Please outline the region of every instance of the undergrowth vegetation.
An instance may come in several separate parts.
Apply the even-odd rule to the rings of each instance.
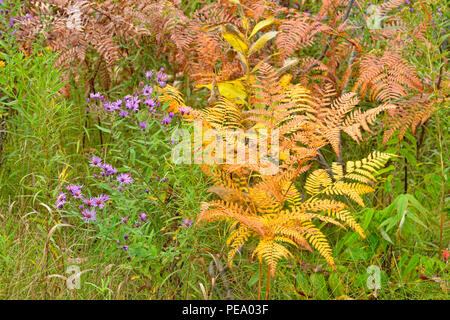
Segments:
[[[196,1],[0,0],[0,299],[447,299],[450,286],[449,259],[448,78],[448,7],[439,0],[327,0],[277,1],[243,0]]]

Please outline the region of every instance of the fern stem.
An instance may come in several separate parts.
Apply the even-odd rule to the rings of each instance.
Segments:
[[[443,256],[442,255],[443,239],[443,233],[445,217],[445,213],[443,209],[445,190],[444,186],[445,182],[444,168],[443,155],[442,137],[441,133],[439,117],[438,116],[436,112],[435,118],[436,116],[436,120],[438,131],[438,138],[440,150],[440,162],[442,179],[441,186],[441,192],[439,208],[440,214],[440,230],[439,251],[439,257]]]
[[[262,263],[263,262],[259,261],[259,272],[258,289],[258,300],[261,300],[261,290],[262,274]]]

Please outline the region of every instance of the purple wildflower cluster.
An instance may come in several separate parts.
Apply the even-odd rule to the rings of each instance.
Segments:
[[[92,157],[89,163],[91,167],[97,167],[103,170],[100,173],[101,176],[106,177],[113,175],[116,175],[118,172],[118,170],[111,165],[106,163],[102,163],[101,158],[97,156],[92,156]]]
[[[162,67],[156,75],[156,79],[158,83],[162,88],[166,86],[167,84],[167,76],[164,72],[164,70]]]
[[[162,67],[157,73],[153,70],[145,72],[146,80],[155,83],[154,87],[149,83],[141,83],[140,86],[141,89],[136,91],[133,95],[127,95],[113,102],[106,100],[104,96],[99,93],[91,93],[87,99],[89,104],[88,111],[99,113],[103,117],[111,117],[113,121],[122,118],[127,118],[134,122],[142,131],[146,131],[149,118],[157,116],[163,117],[161,123],[165,125],[172,123],[174,115],[173,111],[166,115],[156,114],[161,105],[158,99],[159,94],[156,88],[158,86],[162,88],[167,85],[167,74],[164,73],[164,69]],[[191,110],[189,107],[183,107],[179,109],[181,115],[190,114]],[[141,113],[140,110],[147,110],[149,113]]]
[[[101,169],[100,175],[103,177],[107,177],[117,175],[116,180],[119,184],[117,187],[120,192],[122,190],[124,185],[128,185],[133,183],[134,181],[130,174],[128,173],[122,173],[118,174],[118,170],[114,167],[111,165],[106,163],[102,163],[102,161],[100,157],[96,156],[92,156],[92,157],[89,163],[93,167],[97,167]],[[95,174],[94,177],[96,178],[99,176]]]
[[[20,29],[26,29],[27,27],[26,21],[32,19],[38,19],[38,17],[36,16],[32,16],[28,13],[23,16],[13,16],[9,17],[9,20],[8,25],[9,29],[6,33],[8,33],[14,36],[16,36],[19,32],[20,34]],[[11,12],[11,10],[6,8],[0,8],[0,14],[3,15],[9,15]],[[0,1],[0,6],[4,6],[4,1]],[[1,37],[4,33],[3,31],[0,31],[0,35]]]
[[[78,205],[78,207],[85,221],[95,221],[97,216],[97,210],[102,210],[106,205],[111,196],[103,194],[94,197],[84,196],[82,192],[83,185],[71,184],[65,187],[68,191],[70,196],[81,201]],[[112,176],[116,176],[116,180],[118,183],[117,189],[122,190],[123,186],[134,182],[129,173],[124,173],[118,174],[118,170],[110,164],[104,163],[100,157],[93,155],[90,160],[89,163],[91,167],[101,168],[100,176],[105,178]],[[61,210],[68,201],[66,193],[59,193],[55,202],[55,207]],[[98,178],[100,175],[94,174],[94,178]],[[110,178],[110,182],[115,181]]]
[[[79,209],[82,210],[81,213],[85,221],[95,221],[97,216],[96,208],[101,209],[105,208],[106,204],[110,197],[108,195],[102,194],[96,197],[84,197],[81,191],[84,185],[77,185],[71,184],[65,187],[71,196],[75,199],[79,199],[83,204],[79,205]],[[66,203],[68,203],[67,197],[66,193],[59,193],[56,200],[55,205],[56,209],[62,209]]]

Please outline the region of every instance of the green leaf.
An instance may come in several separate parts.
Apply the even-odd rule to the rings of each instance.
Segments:
[[[394,245],[394,244],[390,237],[382,227],[379,228],[382,238],[383,236],[383,240],[384,239],[393,245]]]
[[[331,290],[333,294],[336,298],[344,295],[345,293],[344,287],[341,280],[339,278],[337,274],[338,273],[333,273],[329,276],[328,281],[328,283]]]
[[[111,133],[111,130],[109,129],[104,128],[96,124],[96,126],[95,124],[96,128],[102,131],[107,133]]]
[[[327,285],[324,277],[323,274],[315,273],[314,273],[310,275],[310,280],[313,290],[313,297],[316,299],[325,299],[329,298],[328,290],[327,289]]]
[[[410,274],[415,268],[419,263],[419,258],[417,255],[413,255],[405,268],[402,273],[402,278],[404,279],[410,275]]]

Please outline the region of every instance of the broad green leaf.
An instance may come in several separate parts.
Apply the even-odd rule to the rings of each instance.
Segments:
[[[345,294],[344,286],[343,286],[342,282],[339,278],[337,274],[338,273],[333,273],[329,276],[328,281],[328,283],[330,288],[332,292],[335,297],[339,297]]]
[[[256,52],[262,48],[267,42],[275,37],[278,33],[277,31],[270,31],[261,36],[251,47],[248,53],[248,55],[250,55]]]
[[[403,279],[407,278],[419,263],[420,261],[418,256],[417,255],[413,255],[409,261],[407,265],[404,269],[402,273],[402,277]]]
[[[265,20],[258,22],[252,31],[249,38],[250,38],[253,36],[262,29],[267,26],[271,25],[275,20],[273,17],[271,17]]]
[[[246,54],[248,50],[248,47],[246,43],[237,35],[233,33],[229,32],[224,32],[222,35],[224,38],[235,50],[244,54]]]
[[[327,284],[323,275],[323,274],[316,273],[312,273],[310,276],[310,282],[313,289],[313,296],[318,299],[328,299],[329,295],[327,289]]]
[[[100,126],[99,125],[95,125],[97,129],[101,130],[102,131],[107,133],[111,133],[111,130]]]
[[[391,239],[388,234],[384,231],[384,229],[380,227],[380,229],[379,229],[381,234],[383,238],[384,239],[393,245],[394,245],[393,241]]]

